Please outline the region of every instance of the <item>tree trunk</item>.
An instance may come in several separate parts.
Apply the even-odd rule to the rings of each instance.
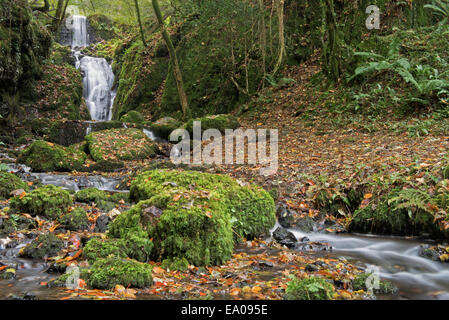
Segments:
[[[182,75],[177,58],[176,51],[171,40],[170,36],[165,28],[163,19],[159,5],[158,0],[152,0],[153,7],[160,26],[162,35],[168,49],[175,79],[181,104],[182,111],[185,119],[187,117],[188,109],[188,99],[184,89]]]
[[[142,41],[144,46],[147,47],[147,45],[145,39],[143,28],[141,20],[140,10],[138,2],[138,0],[134,0],[136,11],[137,16],[140,30]]]
[[[265,15],[265,11],[264,0],[259,0],[260,16],[260,50],[262,55],[262,59],[264,78],[266,74],[266,34]]]
[[[63,17],[64,4],[64,0],[58,0],[56,12],[54,17],[55,19],[52,24],[52,29],[53,31],[57,31],[64,16]]]
[[[278,0],[277,7],[278,20],[279,28],[279,54],[277,62],[273,71],[273,75],[275,75],[279,69],[282,64],[285,54],[285,45],[284,24],[284,0]]]
[[[333,81],[337,81],[341,74],[341,52],[340,45],[341,40],[339,36],[337,21],[334,6],[334,0],[321,0],[323,15],[323,26],[324,32],[322,41],[323,45],[322,59],[323,61],[323,68],[329,79]]]

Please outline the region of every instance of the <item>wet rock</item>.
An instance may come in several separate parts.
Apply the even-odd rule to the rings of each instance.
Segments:
[[[274,264],[272,262],[263,260],[260,260],[257,262],[260,267],[265,268],[273,268],[274,266]]]
[[[293,225],[294,221],[294,217],[292,212],[287,208],[283,205],[279,205],[276,212],[278,219],[279,224],[284,228],[291,228]]]
[[[307,266],[306,264],[305,271],[308,272],[315,272],[319,271],[319,267],[314,264],[308,264]]]
[[[306,218],[300,218],[295,220],[295,227],[301,231],[309,233],[314,231],[315,227],[315,222],[312,218],[308,217],[304,217]]]
[[[445,262],[449,261],[449,253],[447,249],[449,248],[447,245],[440,245],[442,244],[434,246],[428,245],[421,245],[419,249],[418,254],[422,257],[435,261]]]
[[[292,248],[296,246],[297,240],[294,234],[291,232],[281,227],[278,227],[273,233],[273,238],[279,243],[288,247],[288,248]]]
[[[35,294],[34,294],[30,292],[25,292],[27,293],[19,294],[12,294],[8,295],[7,300],[19,300],[23,301],[26,300],[35,300],[36,298]]]
[[[94,232],[101,233],[103,233],[107,231],[109,223],[112,221],[107,215],[102,215],[97,218],[95,227]]]
[[[332,247],[331,244],[324,242],[313,242],[307,241],[309,242],[302,242],[296,245],[295,250],[307,252],[313,252],[328,251],[332,251]]]
[[[15,278],[16,276],[16,268],[12,267],[7,268],[2,271],[0,271],[0,280],[11,280]]]
[[[21,256],[30,258],[35,259],[42,259],[54,256],[56,256],[60,250],[62,250],[64,245],[63,241],[51,233],[47,234],[41,235],[39,237],[32,241],[29,245],[25,247],[21,255]]]

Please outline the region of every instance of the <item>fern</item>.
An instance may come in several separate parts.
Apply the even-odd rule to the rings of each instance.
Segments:
[[[388,204],[393,206],[393,211],[407,210],[410,218],[412,214],[412,210],[420,210],[427,213],[433,214],[433,212],[429,210],[429,204],[432,203],[432,199],[430,195],[426,192],[418,189],[403,189],[397,196],[392,198],[388,200]]]
[[[441,25],[447,24],[449,20],[449,1],[447,0],[432,0],[432,4],[428,4],[423,7],[432,10],[435,15],[440,18],[442,20],[438,23]]]

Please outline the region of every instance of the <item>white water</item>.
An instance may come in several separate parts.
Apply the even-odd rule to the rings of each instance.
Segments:
[[[299,239],[306,237],[313,241],[322,241],[330,243],[333,248],[332,255],[340,257],[342,256],[374,266],[378,267],[380,277],[391,281],[399,288],[401,298],[412,299],[449,299],[449,263],[442,263],[429,260],[418,255],[420,245],[424,243],[414,240],[396,237],[387,237],[364,235],[346,234],[338,235],[313,233],[307,234],[294,229],[289,229]]]
[[[98,58],[86,56],[80,59],[81,52],[77,49],[87,46],[89,43],[89,36],[87,30],[87,19],[83,16],[74,16],[72,28],[73,32],[72,47],[76,61],[76,67],[82,71],[84,77],[83,79],[84,95],[92,120],[97,121],[108,121],[112,119],[112,107],[116,92],[112,92],[112,88],[114,81],[114,75],[111,67],[104,58]]]

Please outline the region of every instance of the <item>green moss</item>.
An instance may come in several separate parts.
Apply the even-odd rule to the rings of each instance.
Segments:
[[[151,123],[147,124],[150,129],[158,136],[164,139],[168,140],[170,134],[175,130],[181,127],[181,122],[173,118],[168,117],[164,117],[153,123]]]
[[[1,271],[0,272],[0,280],[10,280],[15,278],[16,276],[16,269],[12,267],[10,267],[5,269]]]
[[[119,119],[131,110],[141,111],[146,110],[156,97],[156,93],[163,82],[167,74],[168,64],[168,58],[154,58],[154,50],[151,48],[144,48],[141,41],[136,41],[128,48],[120,59],[120,74],[117,75],[119,79],[117,93],[114,103],[113,109],[114,119]]]
[[[89,271],[87,268],[81,267],[82,268],[78,268],[78,270],[74,269],[67,269],[64,274],[57,278],[49,281],[48,283],[48,287],[52,288],[53,287],[67,287],[67,285],[72,285],[76,286],[77,284],[76,283],[72,283],[73,280],[82,279],[88,279],[89,275]]]
[[[445,179],[449,179],[449,166],[446,166],[443,170],[443,178]]]
[[[141,113],[133,110],[134,111],[129,111],[127,114],[123,115],[120,119],[121,122],[130,123],[141,123],[145,121],[145,119]]]
[[[183,272],[188,270],[189,265],[188,261],[184,258],[170,258],[172,259],[167,259],[163,260],[161,267],[164,269],[168,269],[171,271],[181,271]]]
[[[85,153],[70,147],[66,147],[39,140],[32,143],[29,147],[22,151],[17,159],[17,162],[24,164],[30,167],[35,171],[39,172],[60,171],[62,172],[67,171],[80,170],[87,157]]]
[[[0,225],[0,236],[7,235],[13,233],[17,231],[26,230],[32,229],[37,227],[37,223],[35,220],[24,217],[26,216],[16,214],[12,214],[7,217],[9,218]]]
[[[377,288],[373,288],[373,293],[376,294],[393,294],[397,293],[398,289],[398,288],[394,286],[391,282],[384,280],[380,280],[379,283],[379,287]],[[356,291],[363,290],[367,292],[368,290],[366,283],[368,279],[372,274],[370,273],[362,273],[364,274],[357,275],[352,284],[353,290]]]
[[[102,200],[108,200],[110,197],[109,193],[106,192],[95,188],[88,188],[79,191],[75,194],[74,198],[76,202],[86,203],[89,204],[93,202],[97,203],[101,201]]]
[[[25,182],[23,182],[20,178],[13,174],[8,172],[0,171],[0,199],[8,199],[11,197],[10,194],[12,191],[20,189],[24,189],[26,192],[28,189],[28,187]]]
[[[62,250],[64,246],[64,242],[52,233],[48,233],[50,234],[45,234],[40,236],[34,240],[28,245],[23,250],[22,256],[34,259],[43,259],[47,257],[57,256],[58,252]]]
[[[438,226],[433,222],[434,218],[432,214],[420,209],[400,209],[396,210],[391,200],[400,195],[401,189],[394,189],[386,195],[382,197],[376,206],[370,205],[355,211],[350,226],[350,231],[368,233],[395,235],[418,235],[423,233],[438,234],[440,233]]]
[[[157,195],[148,200],[140,202],[130,210],[117,217],[109,227],[110,236],[125,238],[129,232],[136,230],[144,230],[153,241],[152,257],[156,259],[173,258],[184,258],[191,263],[197,265],[217,265],[221,264],[230,258],[233,250],[233,237],[231,229],[230,216],[217,193],[198,190],[194,191],[182,188],[174,190],[168,190]]]
[[[25,212],[34,216],[37,215],[45,217],[49,219],[55,219],[61,216],[72,203],[71,197],[69,193],[61,188],[51,185],[47,185],[34,190],[23,197],[15,196],[10,202],[11,209],[17,212]]]
[[[89,145],[89,150],[92,157],[95,161],[99,161],[108,160],[112,161],[123,160],[141,160],[153,157],[155,156],[155,148],[154,144],[141,130],[135,129],[124,129],[114,129],[96,132],[90,134],[85,138]]]
[[[303,279],[299,279],[294,276],[291,281],[288,282],[286,292],[288,300],[331,300],[335,292],[334,287],[330,283],[323,279],[315,277],[311,277]]]
[[[208,192],[217,192],[223,200],[224,209],[232,218],[233,228],[236,235],[241,236],[236,239],[257,237],[266,233],[275,225],[275,208],[274,201],[266,191],[254,185],[246,187],[242,187],[234,180],[230,177],[198,172],[194,172],[167,170],[153,170],[140,175],[131,183],[130,194],[130,199],[137,202],[141,200],[148,199],[159,194],[165,190],[171,189],[175,190],[179,188],[194,188]]]
[[[89,221],[85,210],[81,208],[77,208],[72,211],[66,214],[59,218],[59,222],[62,226],[68,230],[74,231],[83,230],[87,230],[89,226]]]
[[[194,121],[201,121],[201,133],[209,129],[217,129],[224,134],[226,129],[237,129],[240,125],[236,117],[229,115],[215,115],[213,116],[208,116],[200,118],[190,120],[186,125],[186,129],[191,135],[193,132],[193,125]]]
[[[43,77],[38,83],[36,87],[36,92],[39,98],[35,105],[38,110],[41,117],[74,120],[89,120],[90,116],[87,108],[83,100],[83,83],[81,74],[74,66],[66,64],[62,65],[48,64],[44,65]]]
[[[72,66],[75,65],[75,59],[72,52],[70,47],[62,45],[56,42],[55,41],[52,45],[51,52],[50,56],[47,61],[50,63],[61,66],[66,65]]]
[[[95,14],[87,16],[88,21],[90,25],[94,30],[97,41],[104,40],[109,40],[113,38],[117,37],[116,30],[114,26],[114,22],[107,16],[102,14]]]
[[[127,256],[124,251],[123,247],[119,241],[114,239],[103,240],[96,238],[92,238],[94,239],[89,240],[83,250],[83,257],[88,260],[89,264],[93,265],[92,264],[99,259],[106,258],[110,256],[115,256],[121,258],[126,258]]]
[[[152,285],[152,267],[149,265],[131,260],[127,260],[115,257],[108,257],[110,258],[100,259],[95,262],[92,267],[88,281],[88,285],[94,288],[103,289],[109,289],[113,288],[117,285],[122,285],[125,287],[132,287],[143,288]]]

